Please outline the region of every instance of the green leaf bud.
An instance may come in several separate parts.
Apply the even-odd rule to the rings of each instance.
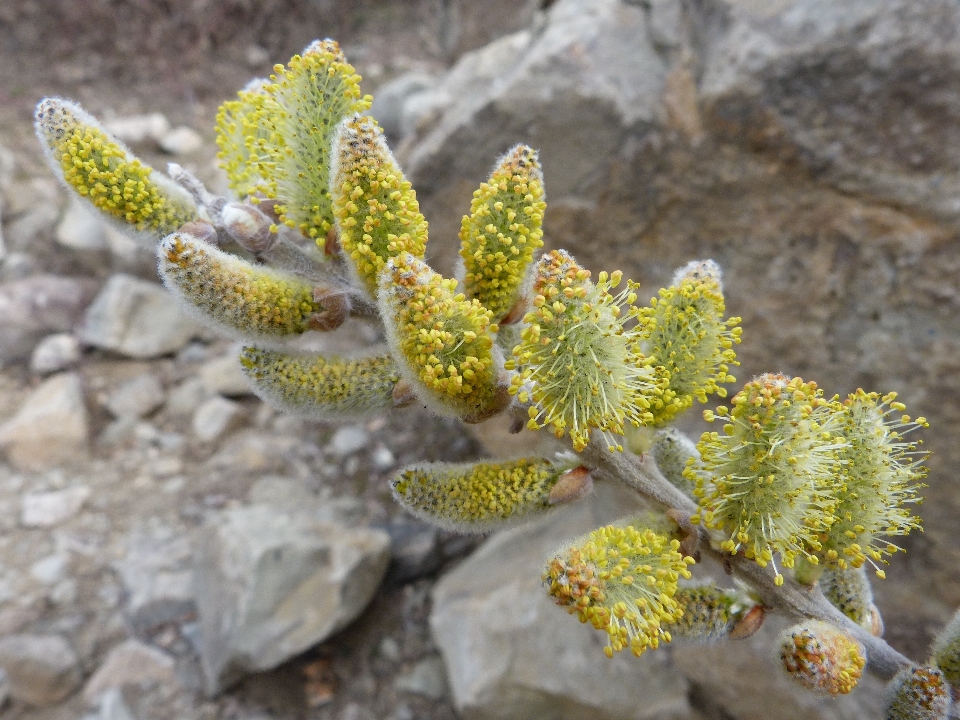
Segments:
[[[311,317],[326,310],[323,305],[314,301],[314,287],[297,276],[250,263],[184,233],[175,233],[164,239],[158,247],[159,271],[166,285],[193,315],[231,337],[242,339],[274,338],[302,333],[311,328]]]
[[[679,553],[680,541],[647,529],[612,525],[599,528],[573,543],[549,562],[543,576],[543,582],[555,603],[566,608],[582,622],[588,622],[607,633],[609,643],[604,652],[608,657],[627,648],[636,656],[671,639],[670,624],[681,620],[683,610],[674,598],[679,578],[691,578],[688,567],[694,560]]]
[[[167,177],[144,164],[77,104],[58,98],[47,98],[40,102],[35,113],[35,128],[50,165],[67,187],[89,202],[104,217],[132,235],[153,245],[161,238],[200,216],[192,196]]]
[[[424,463],[411,466],[401,471],[392,482],[394,498],[417,517],[444,528],[463,533],[483,533],[513,525],[535,514],[546,512],[556,503],[553,492],[572,471],[582,488],[582,479],[589,476],[576,471],[577,460],[559,459],[555,462],[538,457],[492,463]]]
[[[697,446],[701,456],[701,464],[684,469],[685,476],[696,483],[695,495],[699,497],[706,526],[728,534],[720,547],[734,555],[740,550],[763,567],[779,552],[785,567],[792,567],[798,555],[816,564],[815,551],[820,549],[819,535],[833,523],[834,496],[831,488],[834,476],[839,472],[839,453],[846,445],[839,433],[836,402],[825,401],[814,383],[805,383],[801,379],[768,374],[749,382],[732,400],[732,410],[721,406],[716,413],[704,413],[707,420],[724,422],[723,432],[704,432]],[[783,583],[782,575],[777,570],[777,583]]]
[[[692,262],[678,270],[670,287],[660,290],[657,297],[652,298],[649,307],[632,309],[645,340],[644,349],[665,377],[666,386],[661,396],[652,403],[650,410],[653,417],[652,424],[663,425],[691,406],[694,400],[704,403],[710,393],[725,397],[727,393],[721,384],[735,382],[735,378],[728,373],[729,367],[739,365],[733,346],[741,341],[740,317],[723,319],[725,307],[719,266],[711,260]]]
[[[907,667],[900,671],[891,682],[889,699],[886,720],[947,720],[952,702],[950,687],[941,671],[932,667]]]
[[[781,666],[787,675],[805,687],[818,693],[831,696],[849,693],[858,683],[866,663],[865,650],[855,638],[834,626],[821,621],[808,621],[785,629],[779,636],[776,645]]]
[[[428,224],[420,212],[415,193],[389,149],[382,130],[372,117],[352,116],[339,125],[334,141],[333,162],[330,178],[334,211],[343,256],[357,281],[373,297],[377,296],[378,277],[388,259],[405,251],[422,260],[428,236]]]
[[[918,443],[905,440],[904,435],[927,424],[924,418],[914,420],[903,414],[904,406],[896,400],[896,393],[883,396],[858,389],[845,400],[839,415],[843,423],[842,432],[848,444],[841,453],[842,471],[834,488],[839,500],[835,512],[837,519],[826,534],[819,557],[828,565],[860,567],[864,562],[886,562],[884,556],[897,551],[899,547],[878,538],[883,535],[904,535],[920,527],[920,518],[912,515],[905,506],[922,502],[919,491],[924,485],[917,482],[927,474],[922,462],[927,453],[918,451]]]
[[[492,334],[498,327],[491,323],[491,313],[476,300],[466,300],[462,294],[456,294],[456,281],[442,277],[421,260],[407,252],[389,260],[381,277],[379,305],[389,344],[404,378],[414,387],[419,398],[440,414],[454,415],[470,422],[479,422],[504,409],[509,402],[499,349],[494,346]]]
[[[581,451],[588,443],[592,427],[602,433],[611,449],[622,449],[622,445],[611,436],[623,434],[625,423],[640,425],[650,420],[649,407],[651,400],[659,391],[649,361],[640,350],[639,337],[632,329],[624,327],[621,307],[635,301],[632,283],[615,296],[610,291],[620,283],[621,273],[601,273],[596,284],[589,280],[590,275],[565,251],[551,251],[538,260],[535,274],[533,308],[524,318],[526,326],[506,368],[519,371],[511,380],[510,392],[524,403],[532,402],[528,427],[535,429],[550,426],[558,438],[569,434],[575,450]]]
[[[269,403],[298,415],[320,419],[345,419],[365,416],[394,406],[393,390],[400,378],[391,355],[376,355],[354,358],[295,355],[253,347],[244,347],[240,356],[241,366],[256,394]]]
[[[488,180],[474,193],[469,215],[463,217],[460,234],[461,278],[467,299],[476,298],[491,311],[495,319],[502,320],[518,302],[536,250],[542,246],[542,225],[545,208],[542,174],[536,151],[524,145],[518,145],[501,158]]]

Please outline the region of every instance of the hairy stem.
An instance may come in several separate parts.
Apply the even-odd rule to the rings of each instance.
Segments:
[[[708,531],[700,525],[701,551],[708,554],[729,569],[733,575],[749,583],[760,596],[766,607],[798,619],[814,619],[828,622],[843,629],[855,637],[866,648],[869,672],[884,680],[889,680],[902,668],[912,665],[911,661],[886,643],[852,621],[827,601],[818,587],[808,588],[787,577],[782,586],[775,585],[773,568],[763,568],[742,555],[731,555],[714,546]],[[580,454],[597,479],[617,481],[635,490],[641,495],[683,515],[691,516],[699,514],[698,505],[663,477],[652,460],[646,456],[640,457],[628,452],[610,452],[602,438],[594,438]]]

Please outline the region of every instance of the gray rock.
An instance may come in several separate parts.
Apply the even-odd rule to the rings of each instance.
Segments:
[[[88,310],[80,334],[81,340],[96,347],[113,351],[132,358],[152,358],[176,352],[194,337],[202,334],[203,329],[182,311],[174,298],[159,285],[122,274],[116,274],[111,277]]]
[[[39,582],[46,585],[53,585],[64,579],[66,575],[67,566],[69,562],[69,556],[64,553],[55,553],[39,560],[31,565],[30,570],[31,576]]]
[[[547,25],[537,35],[524,30],[462,57],[437,87],[453,101],[439,122],[412,151],[406,167],[419,191],[434,192],[455,177],[473,177],[481,167],[485,174],[500,154],[519,141],[539,148],[549,194],[554,201],[573,198],[580,203],[595,197],[597,174],[621,151],[625,129],[651,122],[657,117],[660,90],[669,66],[648,38],[646,12],[616,0],[561,0],[549,8]]]
[[[131,418],[138,419],[147,415],[164,403],[166,397],[160,380],[153,373],[144,373],[125,382],[110,393],[105,402],[105,406],[116,418]]]
[[[325,449],[335,457],[345,457],[353,454],[363,449],[368,445],[370,438],[369,434],[363,426],[351,425],[346,425],[337,429]]]
[[[192,552],[186,529],[153,523],[145,527],[134,530],[127,539],[124,557],[113,564],[127,593],[123,612],[133,629],[138,633],[147,632],[167,623],[180,621],[193,615],[195,611],[193,583]]]
[[[437,528],[418,521],[402,517],[389,524],[386,529],[391,539],[391,564],[389,577],[392,582],[403,583],[425,576],[437,570],[443,560]]]
[[[192,420],[192,428],[195,436],[202,442],[213,442],[221,438],[242,423],[245,415],[243,408],[240,404],[219,396],[215,396],[204,402],[194,412]]]
[[[55,231],[55,239],[62,247],[79,252],[102,252],[107,251],[109,247],[104,232],[104,222],[94,214],[94,210],[88,202],[79,198],[71,196],[71,200]]]
[[[229,397],[238,397],[252,394],[249,383],[241,368],[238,358],[239,347],[235,347],[225,356],[209,361],[203,365],[200,371],[200,377],[208,394],[217,394]]]
[[[129,639],[112,648],[102,663],[90,678],[82,691],[84,698],[91,703],[106,692],[128,686],[142,686],[150,684],[169,684],[175,680],[175,661],[171,656],[152,646],[135,639]]]
[[[193,153],[200,149],[203,145],[203,139],[196,131],[189,127],[183,126],[179,126],[164,134],[159,141],[159,145],[164,152],[175,155],[180,155]]]
[[[38,275],[0,285],[0,362],[13,362],[27,358],[39,340],[52,332],[64,332],[72,329],[96,291],[96,283],[90,280],[48,275]]]
[[[102,693],[97,720],[137,720],[126,703],[126,702],[120,689],[118,688],[112,688]]]
[[[40,635],[22,634],[0,638],[0,667],[6,672],[11,698],[36,706],[48,706],[61,702],[78,687],[80,680],[79,661],[73,649],[65,639],[58,635]]]
[[[59,215],[59,209],[55,202],[39,202],[24,213],[16,217],[6,225],[4,233],[5,243],[10,249],[26,250],[37,245],[38,241],[53,234]]]
[[[214,693],[247,673],[270,669],[343,628],[363,611],[382,579],[389,559],[389,538],[383,531],[318,522],[307,516],[284,513],[269,505],[226,510],[213,517],[199,532],[195,548],[196,597],[202,636],[201,656],[208,691]]]
[[[0,447],[13,466],[23,470],[38,470],[78,462],[87,455],[89,422],[79,375],[71,372],[52,376],[30,393],[15,415],[0,427]]]
[[[73,488],[44,492],[28,493],[22,498],[21,523],[24,527],[32,528],[39,527],[52,527],[74,516],[82,507],[91,494],[91,489],[87,486],[78,486]]]
[[[137,241],[121,229],[105,224],[104,229],[104,235],[113,263],[114,269],[125,273],[146,275],[155,268],[157,262],[155,249]]]
[[[397,677],[393,686],[399,691],[421,695],[435,701],[439,701],[445,697],[448,690],[443,661],[440,657],[435,656],[422,659],[407,672]]]
[[[81,357],[80,345],[76,336],[70,333],[57,333],[46,337],[38,343],[34,349],[30,359],[30,368],[33,373],[46,374],[63,371],[72,367],[78,363]]]
[[[210,398],[211,393],[207,391],[206,385],[201,378],[191,377],[172,389],[168,394],[165,406],[165,411],[176,416],[191,416],[202,403]]]
[[[118,139],[126,143],[136,144],[150,140],[158,143],[170,131],[170,124],[166,117],[160,113],[129,116],[115,118],[104,123],[105,128]]]
[[[551,602],[543,589],[540,578],[546,561],[564,542],[637,509],[636,497],[620,488],[598,483],[593,496],[524,526],[492,536],[477,551],[435,586],[430,624],[435,642],[442,652],[456,709],[470,720],[504,720],[523,717],[534,718],[620,720],[689,718],[693,716],[687,700],[688,684],[668,663],[667,653],[650,652],[638,659],[624,652],[609,660],[603,656],[606,635],[577,621]]]
[[[436,84],[436,77],[420,72],[412,71],[399,76],[382,85],[378,88],[369,112],[378,122],[390,140],[395,142],[403,138],[406,133],[403,128],[404,106],[412,96],[425,92]]]

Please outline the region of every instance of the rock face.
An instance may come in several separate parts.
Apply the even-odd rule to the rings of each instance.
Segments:
[[[78,658],[69,644],[59,635],[23,635],[10,635],[0,640],[0,666],[6,673],[11,697],[31,705],[46,706],[60,702],[76,689],[80,680],[80,672]]]
[[[215,693],[246,673],[273,668],[339,630],[360,614],[380,583],[389,562],[389,537],[382,531],[316,521],[306,515],[289,514],[271,506],[259,505],[223,511],[203,528],[197,540],[195,555],[195,586],[201,633],[201,657],[209,693]]]
[[[65,373],[48,378],[30,394],[14,417],[0,426],[0,446],[11,463],[23,470],[39,470],[62,464],[68,464],[83,458],[87,454],[88,418],[79,374]]]
[[[895,561],[877,590],[893,643],[913,657],[925,657],[931,631],[960,604],[960,540],[953,529],[960,506],[949,472],[960,463],[960,445],[949,440],[960,432],[960,243],[960,98],[949,89],[960,85],[960,7],[948,0],[853,0],[839,4],[816,0],[758,3],[746,0],[623,2],[616,0],[560,0],[550,6],[538,31],[517,33],[464,57],[435,86],[448,103],[436,123],[407,142],[406,165],[434,234],[453,238],[475,190],[499,154],[518,141],[540,148],[549,205],[544,222],[548,247],[564,246],[592,271],[620,269],[653,296],[679,266],[694,258],[712,257],[723,266],[728,311],[744,319],[738,379],[773,370],[815,379],[829,394],[857,389],[899,392],[910,413],[930,419],[924,448],[933,451],[923,512],[925,533],[907,538],[908,561]],[[445,247],[437,266],[449,274],[454,250]]]
[[[694,717],[686,699],[687,681],[668,665],[666,653],[651,652],[638,659],[625,652],[609,661],[602,652],[607,636],[567,615],[564,610],[554,605],[543,590],[540,579],[545,562],[564,542],[637,509],[635,497],[619,488],[598,484],[593,497],[531,523],[493,536],[465,562],[442,579],[435,588],[431,630],[444,658],[455,705],[467,720],[506,720],[519,717],[564,720],[632,720]]]
[[[131,358],[153,358],[174,352],[186,345],[189,340],[202,332],[202,328],[192,319],[183,313],[175,300],[159,285],[118,273],[110,278],[87,312],[80,335],[81,340],[93,346],[114,351]]]

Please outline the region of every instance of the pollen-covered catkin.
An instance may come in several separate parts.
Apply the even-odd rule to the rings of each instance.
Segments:
[[[392,482],[394,498],[415,515],[433,524],[459,532],[489,532],[551,508],[551,491],[562,477],[575,463],[536,458],[523,459],[493,463],[426,463],[412,466],[401,471]]]
[[[651,417],[647,410],[653,397],[659,392],[654,371],[640,349],[638,336],[623,324],[621,308],[637,299],[632,284],[616,295],[610,293],[621,281],[621,273],[601,273],[596,284],[589,280],[590,275],[565,251],[551,251],[536,263],[532,308],[524,318],[526,326],[505,367],[519,371],[511,378],[510,393],[524,403],[530,403],[528,428],[537,429],[549,426],[558,438],[569,434],[575,450],[581,451],[589,441],[592,428],[605,437],[609,447],[622,450],[622,445],[613,435],[623,435],[627,423],[637,426],[646,423]]]
[[[725,307],[719,266],[711,260],[692,262],[677,271],[670,287],[660,290],[657,297],[652,298],[649,307],[631,309],[631,314],[637,317],[640,331],[644,338],[644,350],[653,360],[664,379],[664,391],[652,401],[649,411],[652,417],[651,424],[663,425],[691,406],[694,400],[705,403],[709,394],[726,397],[726,390],[720,385],[736,381],[728,372],[730,366],[738,364],[733,346],[740,342],[741,330],[738,317],[723,319]]]
[[[922,502],[919,491],[923,486],[919,481],[927,474],[922,462],[927,454],[918,450],[918,442],[905,439],[905,435],[927,425],[925,418],[912,419],[903,413],[905,406],[896,400],[896,392],[884,396],[859,389],[846,398],[838,415],[842,422],[841,432],[848,443],[840,455],[842,472],[837,475],[834,490],[837,497],[836,520],[830,527],[818,556],[824,564],[840,567],[860,567],[865,562],[886,562],[884,557],[895,552],[900,548],[879,536],[905,535],[920,527],[920,519],[910,513],[909,506]]]
[[[303,333],[308,329],[311,315],[325,309],[314,301],[314,288],[299,277],[252,264],[184,233],[176,233],[164,239],[158,248],[160,274],[169,289],[183,301],[186,309],[204,321],[234,338],[255,340]]]
[[[536,250],[543,245],[541,228],[545,209],[543,179],[536,151],[526,145],[518,145],[501,158],[490,177],[474,194],[469,215],[463,217],[460,234],[461,246],[462,280],[466,297],[477,299],[490,310],[497,321],[505,317],[518,302]]]
[[[952,702],[950,688],[942,672],[935,668],[926,666],[903,668],[890,683],[886,720],[947,720]]]
[[[327,357],[316,355],[294,355],[253,347],[244,347],[240,357],[241,366],[257,395],[274,405],[298,415],[327,420],[346,419],[360,417],[393,407],[393,391],[400,378],[392,357],[386,354],[355,358]]]
[[[234,190],[241,195],[257,192],[280,202],[275,206],[281,222],[323,245],[334,220],[329,185],[332,137],[341,118],[369,109],[370,97],[360,96],[360,77],[346,60],[337,43],[331,40],[314,41],[285,65],[276,65],[270,79],[240,93],[238,99],[224,104],[219,113],[217,141],[220,146],[220,157]]]
[[[831,488],[839,468],[839,452],[845,448],[836,414],[837,403],[824,400],[815,383],[768,373],[748,383],[731,401],[732,409],[721,405],[716,412],[705,411],[705,419],[724,423],[723,433],[705,432],[697,445],[702,461],[685,469],[684,474],[697,484],[695,493],[700,499],[705,526],[724,532],[727,537],[720,546],[732,555],[741,550],[763,567],[779,554],[785,567],[792,567],[799,556],[816,564],[815,552],[821,548],[820,534],[831,526],[836,501]],[[777,582],[784,581],[778,570]]]
[[[681,554],[679,541],[649,529],[612,525],[602,527],[575,541],[548,563],[542,579],[553,601],[608,635],[608,644],[604,651],[608,657],[627,648],[638,657],[648,649],[671,640],[670,624],[682,619],[682,609],[675,599],[679,579],[692,577],[687,567],[695,561]]]
[[[377,296],[379,276],[388,260],[405,252],[422,259],[428,237],[428,225],[419,208],[415,193],[388,147],[382,130],[372,117],[359,115],[347,118],[338,128],[334,138],[333,165],[330,176],[333,206],[343,257],[360,285],[373,297]]]
[[[107,218],[138,237],[152,243],[200,216],[192,197],[171,180],[144,164],[77,104],[57,98],[47,98],[38,105],[35,116],[36,131],[53,169],[69,188],[88,201]]]
[[[502,361],[491,335],[497,328],[491,321],[491,313],[475,300],[468,300],[456,292],[456,281],[442,277],[421,260],[407,252],[389,260],[381,277],[379,305],[389,344],[404,377],[416,390],[418,397],[440,414],[453,415],[472,422],[478,422],[504,409],[509,399],[502,373]]]

